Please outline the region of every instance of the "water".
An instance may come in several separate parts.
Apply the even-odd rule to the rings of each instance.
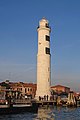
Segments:
[[[80,108],[79,107],[77,108],[73,108],[61,107],[57,107],[59,108],[53,107],[55,108],[40,108],[38,109],[38,113],[37,114],[31,113],[18,114],[14,115],[4,115],[0,116],[0,120],[80,120]]]

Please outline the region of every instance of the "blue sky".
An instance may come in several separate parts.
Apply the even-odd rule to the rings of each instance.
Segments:
[[[52,30],[51,35],[51,79],[52,85],[61,84],[61,85],[65,85],[71,87],[72,90],[80,91],[80,39],[80,0],[34,0],[36,1],[30,0],[0,0],[0,81],[4,81],[6,79],[10,79],[10,81],[17,81],[32,82],[36,83],[36,66],[37,46],[37,28],[39,20],[43,18],[41,17],[46,17],[49,21]]]

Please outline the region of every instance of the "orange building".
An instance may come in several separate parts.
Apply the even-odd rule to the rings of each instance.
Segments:
[[[57,86],[51,86],[51,88],[54,92],[59,93],[66,92],[64,93],[69,93],[70,92],[70,88],[65,86],[59,85],[55,85]]]
[[[10,83],[10,86],[12,90],[20,92],[23,97],[28,96],[32,96],[30,97],[34,98],[36,93],[36,89],[37,85],[32,83],[28,83],[18,82],[16,83]]]

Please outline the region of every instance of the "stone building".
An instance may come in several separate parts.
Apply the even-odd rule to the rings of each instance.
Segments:
[[[51,88],[54,92],[59,93],[63,93],[61,92],[65,93],[69,93],[70,92],[70,88],[65,86],[59,85],[55,85],[57,86],[51,86]]]
[[[30,83],[16,82],[18,83],[11,83],[10,85],[12,90],[20,92],[20,93],[19,97],[24,98],[25,98],[25,96],[29,97],[34,98],[36,93],[36,84]]]

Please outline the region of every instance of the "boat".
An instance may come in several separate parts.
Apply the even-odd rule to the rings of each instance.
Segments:
[[[1,115],[4,114],[2,115],[9,114],[17,114],[26,112],[37,113],[38,111],[38,106],[36,102],[31,102],[30,104],[26,104],[22,103],[18,104],[10,104],[0,105],[0,115]]]

